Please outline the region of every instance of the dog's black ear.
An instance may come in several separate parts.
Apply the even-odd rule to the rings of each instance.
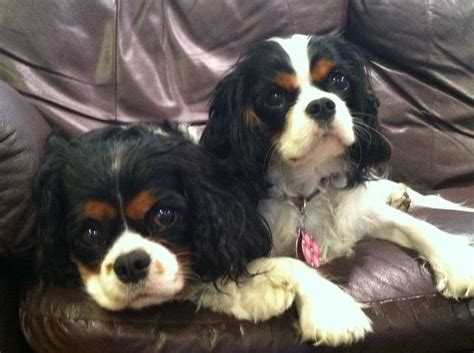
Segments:
[[[197,271],[204,280],[215,281],[220,277],[235,280],[241,275],[246,273],[247,264],[254,259],[268,255],[272,244],[270,232],[264,220],[258,215],[250,198],[243,191],[233,191],[231,186],[220,186],[216,178],[201,169],[199,173],[188,174],[183,177],[185,193],[192,206],[190,214],[193,218],[191,231],[192,235],[193,251],[196,255],[196,261]]]
[[[370,74],[366,57],[359,47],[345,43],[351,47],[351,49],[348,54],[353,62],[358,63],[353,65],[352,73],[356,78],[357,83],[351,95],[352,96],[350,104],[351,110],[354,120],[354,126],[356,137],[356,141],[352,146],[350,150],[350,158],[354,165],[353,174],[353,179],[358,181],[365,180],[369,177],[369,170],[390,159],[391,153],[391,146],[386,138],[382,133],[378,119],[378,114],[379,102],[372,88],[370,80]]]
[[[233,143],[241,137],[237,135],[241,130],[240,120],[245,104],[243,93],[245,84],[243,79],[234,68],[234,71],[230,72],[219,82],[214,91],[209,108],[209,120],[203,133],[200,142],[214,157],[224,160],[230,157],[233,153]]]
[[[63,189],[62,176],[64,164],[64,154],[67,147],[67,141],[61,137],[54,136],[50,138],[47,149],[45,161],[40,168],[36,177],[34,188],[34,195],[38,210],[38,220],[35,249],[35,261],[37,276],[43,283],[50,284],[55,284],[66,283],[66,280],[75,277],[74,268],[69,257],[69,253],[66,239],[63,236],[63,226],[66,216],[65,212],[66,208],[65,194]]]
[[[241,187],[250,195],[255,196],[255,202],[261,197],[265,187],[264,172],[266,166],[270,141],[270,134],[263,124],[259,124],[256,119],[249,119],[248,114],[251,114],[249,108],[252,104],[250,88],[252,79],[241,67],[246,66],[239,62],[218,84],[215,90],[214,95],[210,103],[209,119],[201,137],[200,143],[212,157],[224,163],[242,183]]]
[[[377,116],[379,103],[377,97],[369,90],[365,95],[361,109],[359,114],[355,114],[356,119],[361,119],[363,123],[355,121],[355,125],[356,141],[350,151],[351,159],[355,164],[358,170],[363,174],[369,169],[389,160],[391,153],[391,147],[387,139],[381,132]]]

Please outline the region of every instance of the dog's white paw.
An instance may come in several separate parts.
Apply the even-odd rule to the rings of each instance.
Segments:
[[[387,204],[392,207],[400,210],[405,212],[409,211],[411,205],[411,201],[410,197],[408,193],[408,187],[402,183],[398,183],[395,188],[389,195],[387,200]]]
[[[443,259],[433,266],[438,290],[440,292],[445,296],[449,298],[460,299],[470,297],[474,297],[474,247],[468,245],[467,241],[463,241],[459,238],[457,242],[452,244],[451,248],[445,249]]]
[[[188,294],[187,298],[198,304],[198,307],[206,307],[216,312],[225,313],[241,320],[249,320],[255,322],[263,321],[282,314],[285,311],[293,304],[295,296],[295,287],[291,280],[284,271],[276,270],[273,259],[258,259],[249,265],[248,269],[253,275],[237,283],[233,281],[219,281],[215,287],[212,283],[202,284],[195,287],[193,291]]]
[[[334,285],[327,294],[326,292],[323,300],[318,296],[313,298],[309,296],[302,298],[302,300],[299,312],[300,316],[300,330],[303,341],[311,341],[318,345],[322,344],[330,346],[349,345],[364,338],[367,333],[372,331],[371,324],[371,320],[365,315],[360,306],[353,298]]]

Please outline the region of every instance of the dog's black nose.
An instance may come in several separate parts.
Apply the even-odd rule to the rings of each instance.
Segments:
[[[336,105],[331,99],[327,98],[319,98],[321,99],[314,100],[309,103],[306,109],[306,113],[310,116],[317,121],[325,122],[327,123],[331,121],[334,117],[336,109]]]
[[[146,252],[142,250],[135,250],[129,253],[121,255],[115,260],[114,267],[114,271],[119,279],[124,283],[135,283],[142,279],[146,277],[149,271],[149,266],[151,262],[150,256]]]

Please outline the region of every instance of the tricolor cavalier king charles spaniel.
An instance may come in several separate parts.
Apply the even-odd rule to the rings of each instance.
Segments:
[[[168,126],[134,125],[127,127],[114,126],[90,132],[70,141],[52,137],[45,161],[36,179],[36,195],[39,205],[39,220],[36,255],[39,277],[46,283],[81,283],[87,292],[101,306],[111,310],[142,307],[174,299],[185,298],[196,283],[212,283],[218,279],[233,280],[246,273],[248,261],[268,254],[271,246],[270,233],[246,195],[228,183],[232,178],[221,178],[223,171],[217,174],[209,158],[200,147],[186,139],[180,132]]]
[[[256,44],[249,49],[218,85],[210,106],[210,118],[202,136],[201,145],[235,175],[239,185],[258,205],[258,210],[269,225],[273,236],[273,255],[299,257],[307,266],[301,267],[288,260],[288,266],[272,273],[278,278],[293,278],[290,289],[296,300],[303,338],[331,345],[349,343],[363,337],[371,328],[371,323],[354,300],[320,274],[316,268],[338,257],[350,254],[356,242],[367,236],[387,240],[416,251],[431,264],[439,292],[449,298],[474,297],[474,250],[467,237],[449,234],[403,211],[420,206],[459,209],[470,213],[474,210],[448,202],[437,196],[424,196],[402,185],[374,176],[373,169],[390,158],[390,146],[380,133],[377,118],[378,102],[372,91],[363,57],[358,48],[336,37],[295,35],[289,38],[274,38]],[[271,309],[262,296],[260,302],[252,305],[268,308],[264,315],[268,317]],[[264,283],[257,289],[265,293]],[[253,319],[260,319],[258,312]]]

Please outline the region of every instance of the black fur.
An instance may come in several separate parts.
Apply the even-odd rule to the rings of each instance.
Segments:
[[[144,189],[151,190],[170,207],[179,210],[178,222],[157,240],[187,246],[192,252],[193,271],[206,281],[214,281],[219,277],[235,279],[246,272],[246,263],[258,257],[264,256],[270,251],[271,241],[269,232],[265,224],[255,212],[248,197],[222,176],[227,175],[225,170],[218,171],[201,148],[186,140],[180,133],[168,126],[160,126],[170,135],[166,137],[153,133],[151,125],[133,125],[129,127],[109,127],[88,133],[76,139],[55,143],[51,140],[45,162],[38,174],[35,187],[36,199],[39,205],[39,220],[36,253],[38,275],[44,282],[60,284],[79,278],[77,270],[70,257],[74,257],[92,268],[98,265],[124,226],[123,220],[114,221],[106,230],[110,233],[105,242],[91,247],[80,238],[86,221],[83,215],[84,202],[91,198],[118,204],[118,197],[125,201]],[[145,236],[154,237],[140,224],[127,221],[127,225]],[[119,169],[113,166],[118,155],[121,161]]]
[[[293,72],[287,53],[275,42],[262,42],[256,44],[245,53],[217,86],[210,104],[209,120],[200,142],[209,153],[233,170],[245,190],[253,197],[255,202],[263,196],[267,187],[265,177],[271,151],[271,137],[283,128],[285,122],[279,122],[283,117],[273,114],[271,118],[259,113],[259,99],[267,94],[274,76],[282,72],[289,73]],[[350,187],[369,178],[369,169],[389,159],[391,150],[389,145],[379,132],[377,117],[378,102],[370,85],[364,57],[359,48],[339,38],[330,36],[313,36],[308,45],[307,52],[300,55],[309,55],[311,62],[323,58],[331,59],[336,62],[336,69],[344,72],[351,82],[351,87],[347,97],[343,97],[355,118],[360,120],[367,128],[362,134],[359,128],[355,130],[357,142],[347,151],[353,167],[348,176]],[[244,118],[245,110],[252,107],[258,114],[261,124],[248,125]],[[327,89],[322,83],[320,89]]]
[[[244,120],[245,108],[253,107],[260,94],[259,90],[265,89],[277,72],[292,72],[287,55],[277,44],[265,42],[251,47],[232,69],[218,84],[210,104],[209,121],[204,131],[200,142],[209,153],[228,167],[240,183],[239,187],[246,191],[253,199],[255,203],[263,196],[267,186],[263,177],[268,163],[271,145],[270,141],[273,131],[283,128],[284,121],[282,116],[279,122],[269,122],[256,126],[249,126]]]
[[[351,146],[349,155],[354,164],[349,180],[351,185],[355,185],[369,178],[369,170],[390,158],[391,152],[391,147],[381,133],[377,116],[379,102],[372,89],[370,82],[366,59],[361,50],[355,45],[337,37],[327,36],[313,36],[309,45],[309,55],[315,60],[322,56],[334,60],[337,64],[336,69],[343,72],[350,79],[351,87],[345,100],[355,119],[360,121],[367,126],[366,132],[370,132],[369,136],[356,127],[356,143]]]

